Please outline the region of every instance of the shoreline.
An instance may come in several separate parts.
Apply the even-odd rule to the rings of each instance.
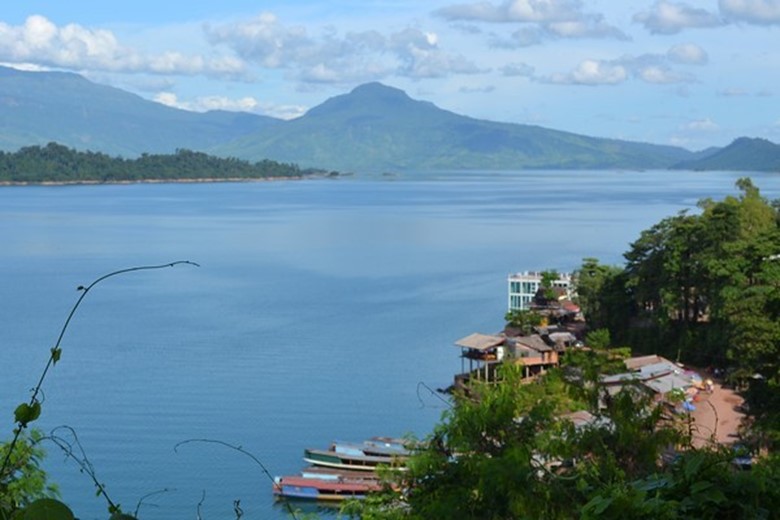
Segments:
[[[112,180],[107,181],[97,180],[57,181],[0,181],[0,187],[29,186],[70,186],[117,185],[146,184],[151,184],[206,183],[270,182],[275,181],[293,181],[317,177],[313,175],[303,175],[299,176],[289,176],[267,177],[245,178],[238,177],[232,178],[198,178],[164,179]]]

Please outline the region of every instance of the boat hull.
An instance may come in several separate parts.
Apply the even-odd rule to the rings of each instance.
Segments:
[[[381,490],[381,486],[377,482],[354,481],[336,481],[313,478],[289,476],[291,477],[277,477],[274,482],[273,493],[279,498],[285,498],[320,501],[341,501],[349,499],[364,499],[368,493]]]
[[[405,463],[406,457],[400,456],[378,456],[360,455],[344,453],[339,453],[335,451],[306,449],[304,452],[304,460],[312,465],[329,467],[339,469],[361,471],[374,471],[380,466],[387,466],[401,469]]]

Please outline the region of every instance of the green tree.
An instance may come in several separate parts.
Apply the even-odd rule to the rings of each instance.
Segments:
[[[521,333],[521,334],[528,335],[533,332],[533,328],[538,326],[542,323],[543,319],[542,315],[535,311],[518,309],[514,309],[505,314],[505,320],[508,326],[518,329]]]
[[[21,436],[14,446],[13,451],[10,455],[8,467],[0,477],[0,519],[9,518],[12,512],[27,507],[37,499],[57,497],[59,492],[56,486],[48,481],[47,475],[40,466],[45,454],[40,444],[42,434],[37,430],[33,429]],[[10,447],[10,443],[0,444],[0,460],[4,460]]]

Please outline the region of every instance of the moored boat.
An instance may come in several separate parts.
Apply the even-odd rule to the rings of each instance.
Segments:
[[[354,455],[381,456],[389,457],[396,456],[410,456],[410,451],[402,445],[385,442],[371,440],[367,440],[362,443],[354,443],[350,442],[336,441],[331,445],[330,450],[343,454]]]
[[[367,481],[379,481],[380,477],[377,473],[369,471],[359,471],[339,469],[321,466],[310,466],[301,470],[301,476],[309,478],[318,478],[324,480],[335,480],[354,481],[358,480]]]
[[[356,453],[346,453],[333,450],[304,449],[304,458],[305,461],[316,466],[323,466],[341,469],[363,471],[374,471],[380,466],[388,466],[398,468],[402,468],[408,458],[406,455],[368,455]]]
[[[337,480],[291,476],[284,476],[274,478],[273,493],[278,497],[326,501],[339,501],[349,499],[363,499],[368,493],[382,490],[379,482],[360,480]]]

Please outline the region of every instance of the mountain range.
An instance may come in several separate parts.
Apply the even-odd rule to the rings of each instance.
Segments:
[[[61,72],[32,72],[0,67],[0,150],[14,151],[21,147],[56,142],[69,147],[134,158],[145,153],[171,153],[180,148],[254,161],[265,159],[343,171],[375,171],[454,169],[650,169],[679,167],[689,169],[780,170],[780,146],[764,140],[741,138],[723,149],[713,148],[697,153],[678,147],[592,137],[530,125],[503,123],[475,119],[438,108],[433,103],[411,99],[404,91],[378,83],[363,84],[349,93],[331,98],[294,120],[284,120],[247,113],[216,111],[198,113],[169,107],[116,88],[92,82],[77,74]]]

